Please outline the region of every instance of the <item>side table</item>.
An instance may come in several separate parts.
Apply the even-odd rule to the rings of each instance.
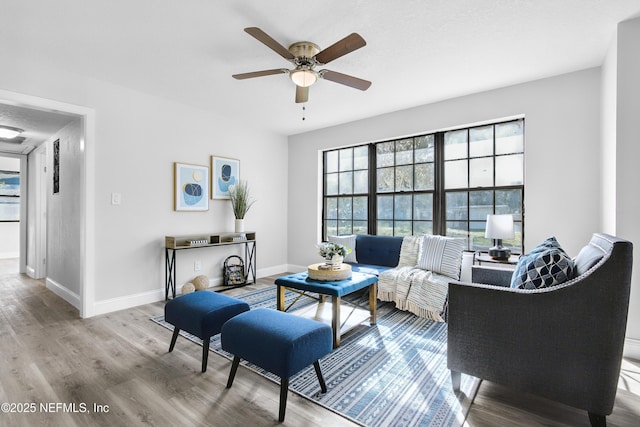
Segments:
[[[479,252],[475,252],[474,255],[473,264],[481,266],[484,262],[485,263],[496,265],[513,266],[517,265],[520,257],[519,255],[512,255],[506,260],[498,260],[491,257],[487,253]]]

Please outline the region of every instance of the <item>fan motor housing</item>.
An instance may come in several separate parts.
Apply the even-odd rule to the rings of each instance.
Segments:
[[[307,58],[311,58],[320,52],[319,46],[314,43],[306,41],[302,41],[300,42],[296,42],[289,46],[288,51],[297,58],[303,57]]]

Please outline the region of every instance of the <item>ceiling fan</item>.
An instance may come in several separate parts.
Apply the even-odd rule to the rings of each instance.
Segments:
[[[309,87],[320,78],[355,88],[364,91],[371,87],[371,82],[356,77],[325,69],[316,71],[314,67],[326,64],[366,45],[365,41],[358,33],[353,33],[321,51],[315,43],[304,41],[294,43],[287,49],[259,28],[255,27],[250,27],[243,30],[293,64],[295,68],[291,70],[283,68],[236,74],[231,77],[239,80],[278,74],[287,74],[296,85],[295,103],[303,103],[308,101],[309,93]]]

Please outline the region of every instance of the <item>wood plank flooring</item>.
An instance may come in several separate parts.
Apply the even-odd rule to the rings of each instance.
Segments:
[[[17,262],[0,260],[0,403],[12,403],[16,411],[19,405],[35,402],[37,406],[32,413],[0,413],[0,426],[265,426],[277,425],[279,386],[246,369],[239,368],[233,388],[225,389],[231,362],[215,353],[210,353],[207,373],[200,373],[201,348],[184,339],[179,339],[173,352],[167,353],[171,332],[149,321],[150,317],[162,314],[164,302],[159,302],[87,319],[80,319],[77,310],[45,288],[43,282],[17,274]],[[467,420],[467,426],[570,426],[589,425],[586,413],[485,381],[481,385]],[[619,389],[613,414],[608,419],[609,426],[632,426],[640,424],[640,363],[625,360]],[[353,426],[357,424],[290,392],[284,426]],[[256,285],[230,292],[241,293],[253,288],[272,286],[274,278],[264,278]]]

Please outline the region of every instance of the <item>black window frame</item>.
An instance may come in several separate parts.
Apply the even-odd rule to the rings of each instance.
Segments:
[[[520,195],[520,211],[514,215],[514,222],[518,236],[509,244],[515,253],[523,251],[525,214],[524,209],[525,185],[524,179],[525,129],[525,118],[513,119],[411,136],[328,150],[323,151],[322,190],[322,236],[325,241],[330,234],[378,234],[378,196],[393,196],[395,201],[396,197],[410,195],[413,202],[415,195],[432,194],[432,234],[447,235],[447,194],[455,192],[467,192],[467,217],[459,222],[468,224],[466,230],[470,250],[485,250],[491,245],[481,239],[481,244],[477,244],[471,240],[472,230],[484,229],[485,219],[472,218],[470,200],[473,194],[492,192],[491,213],[502,213],[496,203],[496,194],[507,192],[517,196],[518,190]],[[433,136],[433,188],[429,189],[392,191],[378,192],[377,183],[378,168],[377,161],[377,145],[401,142],[413,138],[413,181],[415,185],[415,140]],[[327,193],[327,153],[364,146],[368,147],[368,192],[337,195]],[[327,221],[325,209],[328,197],[367,197],[367,233],[354,233],[352,227],[350,233],[344,226],[339,233],[327,232]],[[459,159],[467,161],[467,187],[445,188],[445,134],[449,132],[467,130],[467,155]],[[514,155],[522,155],[522,184],[496,185],[496,158]],[[508,153],[496,153],[496,126],[517,122],[521,122],[522,150]],[[493,150],[490,155],[473,156],[470,154],[469,137],[471,130],[492,126]],[[491,157],[493,168],[492,186],[469,186],[472,160]],[[424,233],[424,228],[416,229],[414,212],[412,209],[411,233],[396,234],[396,223],[402,220],[396,220],[395,206],[390,219],[385,219],[393,222],[393,235],[415,235]],[[396,165],[394,152],[394,166],[385,166],[396,168],[408,164]],[[398,171],[394,170],[394,182]]]

